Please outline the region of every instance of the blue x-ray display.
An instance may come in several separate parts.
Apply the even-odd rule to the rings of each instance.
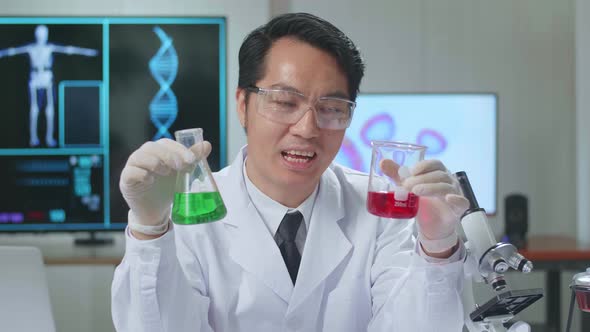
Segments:
[[[54,87],[52,67],[54,54],[76,55],[89,56],[97,56],[97,50],[67,45],[60,45],[52,43],[48,41],[48,29],[46,25],[39,25],[35,27],[35,41],[27,44],[11,47],[4,49],[0,49],[0,58],[27,54],[30,61],[30,72],[28,85],[30,98],[29,133],[29,146],[34,147],[40,144],[37,133],[37,126],[39,110],[39,101],[37,97],[38,92],[43,92],[46,98],[45,103],[46,126],[45,143],[48,147],[53,147],[57,144],[54,138],[54,110],[53,93]]]
[[[225,62],[225,20],[221,18],[184,18],[36,17],[0,18],[0,94],[2,119],[0,126],[0,179],[4,189],[0,203],[0,231],[89,230],[120,229],[126,225],[128,207],[121,196],[118,187],[120,173],[129,155],[146,141],[172,137],[175,130],[197,127],[204,128],[204,136],[215,146],[208,162],[213,170],[225,166]]]

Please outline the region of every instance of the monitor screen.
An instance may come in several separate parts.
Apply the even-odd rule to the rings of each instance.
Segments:
[[[363,172],[369,172],[371,160],[371,140],[403,141],[427,146],[426,159],[440,159],[451,172],[465,171],[469,178],[480,207],[484,208],[488,214],[496,214],[497,134],[497,96],[493,94],[398,94],[360,94],[357,98],[357,104],[351,125],[347,130],[342,146],[336,158],[336,162]]]
[[[128,208],[120,193],[118,185],[120,174],[129,155],[146,141],[173,137],[175,130],[198,127],[203,128],[205,137],[214,147],[208,162],[214,171],[226,164],[225,85],[225,18],[105,17],[6,17],[0,19],[0,97],[2,108],[0,151],[0,182],[4,184],[0,208],[0,231],[66,231],[123,229],[126,224]]]

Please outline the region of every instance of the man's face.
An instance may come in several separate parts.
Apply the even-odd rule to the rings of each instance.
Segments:
[[[275,122],[259,114],[256,110],[258,99],[263,97],[251,92],[246,106],[244,90],[238,90],[237,95],[238,113],[242,126],[246,127],[248,146],[247,173],[252,182],[264,192],[272,197],[299,190],[309,191],[314,188],[323,173],[335,157],[341,145],[345,130],[318,129],[315,111],[308,111],[296,124],[284,124]],[[329,54],[306,43],[290,38],[284,38],[276,41],[267,54],[264,77],[255,84],[260,88],[294,90],[307,96],[311,105],[319,97],[330,95],[339,95],[348,96],[348,87],[346,77],[339,67],[335,59]]]

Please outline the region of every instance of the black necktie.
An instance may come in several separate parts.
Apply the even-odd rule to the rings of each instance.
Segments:
[[[279,248],[284,261],[292,281],[295,284],[300,263],[301,257],[295,243],[295,238],[301,223],[303,216],[299,211],[292,213],[287,213],[281,222],[277,231],[277,243],[279,243]]]

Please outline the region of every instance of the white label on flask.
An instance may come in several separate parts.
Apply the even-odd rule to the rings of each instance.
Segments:
[[[394,192],[395,197],[395,201],[407,201],[408,199],[409,192],[402,187],[398,188],[396,188]]]

